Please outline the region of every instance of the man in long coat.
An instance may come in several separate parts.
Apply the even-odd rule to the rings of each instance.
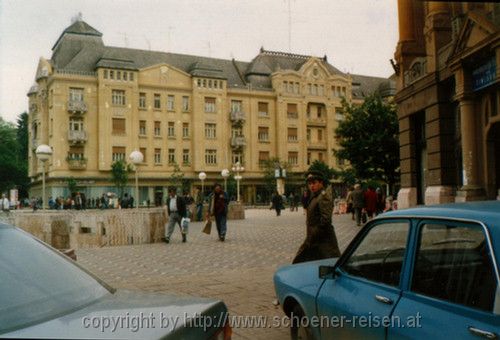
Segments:
[[[311,193],[307,208],[307,216],[306,220],[307,230],[306,239],[299,249],[292,263],[297,263],[316,260],[333,257],[340,257],[340,252],[336,236],[332,223],[333,201],[331,188],[327,187],[325,179],[321,173],[316,171],[310,171],[306,177],[308,187]]]

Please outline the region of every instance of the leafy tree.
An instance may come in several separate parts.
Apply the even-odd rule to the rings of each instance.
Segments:
[[[19,198],[28,197],[28,192],[30,184],[30,180],[28,176],[28,162],[29,146],[28,123],[28,112],[24,112],[17,118],[17,128],[16,133],[18,149],[17,156],[18,154],[18,159],[19,179],[16,183],[19,191]]]
[[[184,179],[184,174],[181,170],[179,165],[176,162],[172,165],[174,166],[174,170],[170,176],[169,183],[170,181],[171,185],[178,189],[180,188],[182,190],[182,194],[185,191],[189,191],[191,186],[191,179],[185,178]]]
[[[70,177],[66,179],[67,184],[70,195],[77,192],[78,188],[77,182],[76,181],[74,177]]]
[[[346,118],[339,123],[336,133],[340,140],[340,149],[335,152],[338,157],[348,160],[358,180],[381,180],[393,188],[399,177],[399,157],[398,124],[397,114],[394,105],[383,101],[379,95],[375,94],[366,98],[362,106],[356,106],[343,101],[342,106]]]
[[[119,160],[112,163],[111,168],[111,179],[115,186],[119,192],[119,196],[122,197],[124,189],[128,182],[128,175],[132,170],[130,165],[123,160]]]
[[[21,185],[27,185],[29,182],[27,178],[27,166],[26,162],[23,162],[19,151],[19,147],[17,139],[17,131],[16,126],[12,123],[4,121],[0,116],[0,193]]]
[[[331,168],[325,163],[319,160],[315,160],[309,167],[308,171],[317,171],[323,174],[324,178],[329,182],[336,176],[337,172],[332,168]]]

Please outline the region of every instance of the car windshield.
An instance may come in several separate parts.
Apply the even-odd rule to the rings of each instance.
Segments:
[[[0,334],[60,316],[83,307],[110,293],[107,289],[91,276],[73,264],[62,255],[58,254],[48,247],[39,242],[20,230],[0,223]]]

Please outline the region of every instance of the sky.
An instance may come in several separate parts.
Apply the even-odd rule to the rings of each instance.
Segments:
[[[326,54],[330,63],[341,71],[372,76],[389,77],[393,72],[389,60],[393,57],[397,41],[397,0],[391,0],[104,0],[0,0],[0,116],[7,121],[15,122],[18,115],[28,109],[27,92],[33,83],[39,57],[50,59],[52,53],[51,49],[65,28],[71,25],[71,20],[80,13],[83,20],[102,33],[104,45],[161,51],[244,61],[250,61],[258,54],[261,47],[267,50],[288,52],[322,57]]]

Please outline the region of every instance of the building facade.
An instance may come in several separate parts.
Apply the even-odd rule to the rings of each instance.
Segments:
[[[345,74],[328,63],[326,56],[322,58],[262,50],[251,62],[246,62],[107,46],[103,44],[101,33],[82,21],[76,21],[63,32],[53,47],[51,60],[40,58],[35,84],[28,93],[31,152],[29,156],[29,174],[32,179],[32,195],[41,196],[41,164],[33,153],[39,143],[52,146],[53,153],[46,170],[47,196],[68,196],[67,179],[72,176],[88,197],[99,197],[102,193],[115,190],[110,181],[110,164],[119,159],[128,161],[128,154],[137,149],[144,154],[144,162],[139,167],[140,191],[139,201],[156,201],[163,196],[176,164],[187,179],[192,179],[194,185],[199,186],[198,173],[206,172],[205,186],[222,181],[221,170],[239,162],[244,166],[242,185],[244,201],[253,202],[263,181],[262,162],[275,157],[290,164],[292,172],[303,173],[312,161],[319,159],[334,167],[340,166],[332,151],[337,147],[334,131],[342,117],[341,98],[361,103],[364,97],[388,79]]]
[[[397,77],[397,92],[395,99],[397,104],[400,129],[401,189],[398,196],[399,207],[406,207],[418,204],[429,204],[498,198],[500,185],[500,116],[499,112],[500,96],[499,88],[500,70],[500,5],[495,3],[458,3],[404,0],[398,0],[399,20],[399,42],[395,53]]]

